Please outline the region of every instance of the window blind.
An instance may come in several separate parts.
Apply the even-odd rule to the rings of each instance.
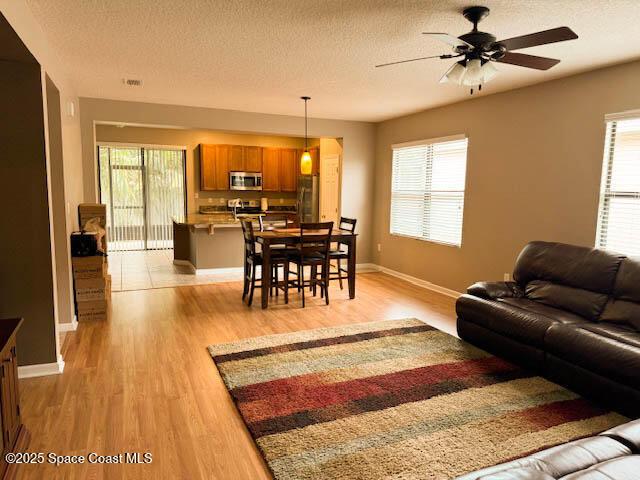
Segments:
[[[420,239],[458,246],[462,244],[462,230],[467,150],[467,138],[458,137],[448,140],[428,141],[393,147],[390,233]]]
[[[604,248],[629,255],[640,256],[640,117],[628,119],[607,121],[605,146],[596,243],[597,247]]]

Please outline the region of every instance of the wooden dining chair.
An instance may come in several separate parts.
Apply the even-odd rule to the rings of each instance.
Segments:
[[[332,248],[329,253],[330,262],[336,261],[335,267],[336,271],[331,271],[329,274],[330,280],[338,280],[341,291],[343,288],[343,279],[348,279],[348,268],[342,268],[342,260],[348,260],[349,252],[343,248],[345,244],[337,241],[336,249]],[[355,219],[344,217],[340,217],[339,228],[350,233],[355,233],[355,230],[357,219]]]
[[[244,276],[243,293],[242,297],[243,301],[248,297],[248,306],[252,305],[253,298],[255,287],[261,285],[262,278],[256,278],[257,265],[262,265],[262,253],[257,251],[257,243],[255,239],[253,223],[251,219],[243,219],[241,222],[244,240]],[[271,252],[271,280],[277,296],[278,288],[284,288],[278,278],[278,268],[285,265],[286,259],[285,255],[276,250]],[[263,277],[266,272],[262,272]],[[270,293],[273,294],[273,288]]]
[[[286,261],[284,269],[284,279],[285,303],[288,303],[288,290],[290,285],[296,287],[302,294],[302,306],[305,307],[305,287],[312,287],[315,294],[315,289],[318,285],[327,305],[329,304],[329,261],[330,243],[333,226],[333,222],[324,222],[320,223],[300,223],[300,235],[298,243],[286,253]],[[295,280],[290,280],[290,263],[296,264]],[[305,279],[305,267],[310,267],[312,273],[309,279]]]

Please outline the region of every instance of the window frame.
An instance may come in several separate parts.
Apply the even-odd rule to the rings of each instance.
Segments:
[[[389,214],[389,227],[388,231],[390,236],[412,239],[443,246],[451,247],[461,249],[464,242],[464,212],[466,203],[467,181],[468,154],[469,148],[469,137],[464,133],[453,135],[413,141],[393,144],[391,146],[391,164],[390,187]],[[393,186],[394,179],[393,172],[393,159],[395,150],[404,148],[420,146],[428,146],[443,143],[451,142],[461,140],[466,140],[466,145],[464,167],[464,186],[462,192],[462,211],[460,221],[460,244],[431,238],[423,236],[418,236],[394,232],[392,231],[393,221],[393,199],[394,195]],[[424,208],[428,208],[427,205],[428,201],[425,199],[422,204]],[[427,165],[427,170],[432,170],[433,166],[433,161],[431,165]]]
[[[628,120],[640,120],[640,110],[632,110],[619,113],[605,115],[605,130],[603,156],[601,174],[600,189],[598,199],[597,219],[594,244],[595,248],[612,250],[614,249],[602,241],[607,238],[607,234],[610,224],[610,207],[612,198],[636,198],[640,197],[640,190],[636,191],[619,191],[611,189],[612,172],[614,167],[615,146],[615,142],[617,131],[617,122]],[[634,255],[629,252],[618,252],[628,255]]]

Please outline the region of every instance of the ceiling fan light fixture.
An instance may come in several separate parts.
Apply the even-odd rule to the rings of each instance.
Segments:
[[[450,83],[458,85],[461,85],[466,72],[466,69],[463,62],[455,62],[445,74],[440,81],[440,83]]]
[[[499,72],[499,71],[491,61],[487,61],[481,66],[482,82],[483,84],[488,82],[494,78]]]
[[[472,59],[467,62],[466,72],[462,81],[463,85],[470,86],[474,86],[482,84],[482,65],[480,59]]]

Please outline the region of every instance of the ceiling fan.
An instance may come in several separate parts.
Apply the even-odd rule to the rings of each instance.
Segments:
[[[470,32],[457,37],[444,33],[423,32],[424,34],[443,42],[453,47],[453,53],[441,55],[422,57],[376,65],[376,67],[382,67],[434,58],[444,59],[464,57],[459,61],[453,64],[441,79],[439,83],[452,83],[471,87],[471,94],[476,85],[480,91],[483,84],[495,77],[498,72],[493,63],[503,63],[541,70],[548,70],[561,60],[513,52],[520,49],[570,40],[579,38],[569,27],[561,27],[498,41],[494,35],[478,30],[478,23],[490,14],[489,8],[482,6],[474,6],[465,9],[462,13],[465,18],[473,24],[473,28]]]

